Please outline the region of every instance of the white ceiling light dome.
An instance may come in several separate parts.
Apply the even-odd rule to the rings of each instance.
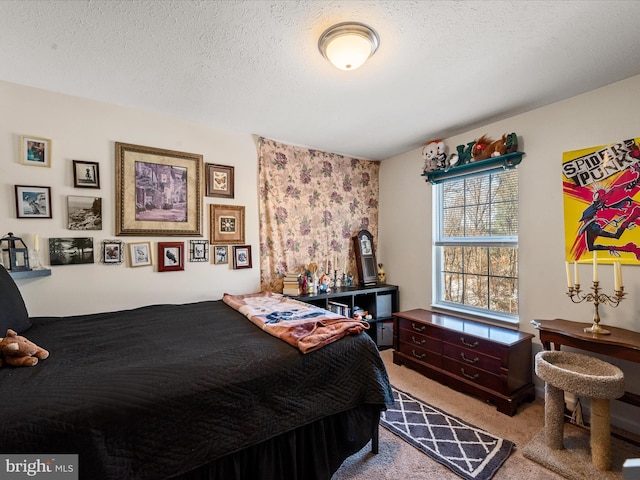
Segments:
[[[321,34],[318,43],[318,47],[322,55],[327,59],[336,67],[343,70],[353,70],[359,67],[363,64],[375,53],[379,46],[380,41],[377,33],[370,26],[357,22],[343,22],[330,27]]]

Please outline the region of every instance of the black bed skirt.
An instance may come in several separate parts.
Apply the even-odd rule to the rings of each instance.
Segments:
[[[378,407],[360,406],[345,412],[321,419],[315,422],[256,445],[223,457],[185,474],[171,478],[174,480],[329,480],[346,458],[362,449],[372,439],[373,431],[377,432],[377,427],[380,413]]]

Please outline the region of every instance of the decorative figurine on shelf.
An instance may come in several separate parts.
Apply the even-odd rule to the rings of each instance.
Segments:
[[[505,153],[512,153],[517,151],[518,149],[518,141],[516,133],[513,132],[507,135],[506,134],[505,145]]]
[[[377,273],[378,277],[378,281],[381,283],[385,283],[386,281],[386,273],[383,267],[383,265],[382,263],[378,263]]]
[[[321,293],[330,293],[331,291],[331,277],[326,273],[325,273],[321,275],[318,288],[318,292]]]

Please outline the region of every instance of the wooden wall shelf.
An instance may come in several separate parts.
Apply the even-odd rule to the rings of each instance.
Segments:
[[[501,169],[506,170],[514,168],[521,163],[524,152],[514,152],[506,154],[500,156],[452,167],[447,170],[438,170],[422,174],[425,180],[433,184],[441,183],[445,181],[461,177],[467,177]]]

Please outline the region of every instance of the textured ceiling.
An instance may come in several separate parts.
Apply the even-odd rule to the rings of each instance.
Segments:
[[[0,0],[0,80],[170,115],[227,130],[256,134],[298,145],[371,159],[383,159],[416,148],[430,139],[448,136],[640,74],[640,1],[184,1],[168,0],[16,1]],[[317,51],[317,39],[325,28],[347,19],[367,23],[378,31],[381,41],[379,51],[361,68],[350,73],[333,68]]]

